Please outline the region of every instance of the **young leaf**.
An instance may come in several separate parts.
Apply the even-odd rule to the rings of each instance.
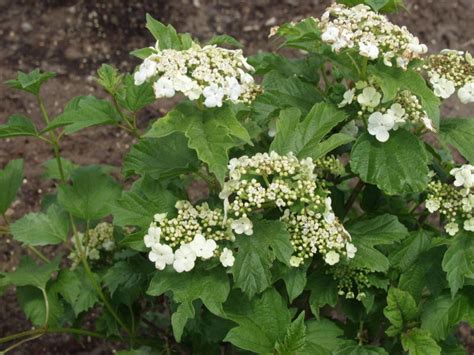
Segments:
[[[186,45],[183,45],[182,41],[180,37],[177,33],[173,26],[169,25],[166,26],[152,17],[149,13],[146,16],[146,26],[153,36],[157,41],[157,45],[161,50],[166,49],[175,49],[177,50],[186,49]],[[187,41],[183,41],[189,45]]]
[[[151,55],[156,53],[156,52],[153,48],[147,47],[139,49],[129,52],[131,53],[129,54],[143,60],[145,59]]]
[[[72,185],[62,185],[59,187],[58,198],[59,204],[76,217],[86,220],[96,220],[105,217],[110,214],[112,210],[111,206],[120,196],[121,190],[120,186],[115,180],[105,173],[98,166],[91,166],[87,167],[82,167],[74,171],[72,175]]]
[[[69,222],[66,213],[60,209],[58,205],[53,205],[48,208],[47,213],[29,213],[11,225],[11,231],[14,238],[16,240],[32,246],[41,246],[58,244],[64,242],[67,238],[69,230]]]
[[[38,132],[37,132],[36,128],[30,118],[20,114],[15,114],[10,116],[6,124],[0,126],[0,138],[16,137],[23,136],[38,136]]]
[[[56,159],[51,159],[46,161],[42,164],[44,169],[43,177],[47,179],[51,179],[60,180],[62,179],[61,174],[59,170],[58,164]],[[59,158],[61,159],[61,163],[63,170],[64,176],[67,181],[70,177],[73,171],[80,166],[69,160],[63,158]]]
[[[291,320],[290,313],[286,306],[286,303],[275,289],[269,289],[259,297],[254,298],[248,307],[242,307],[235,303],[230,305],[231,309],[226,308],[225,313],[227,318],[237,323],[237,327],[231,329],[224,340],[231,343],[235,346],[245,350],[257,353],[274,353],[274,348],[277,341],[284,338]]]
[[[207,44],[210,45],[216,45],[218,46],[227,45],[238,48],[243,48],[243,46],[238,40],[231,36],[227,35],[218,35],[214,36],[209,40]]]
[[[19,71],[16,79],[6,81],[6,84],[13,88],[20,90],[25,91],[34,95],[38,95],[40,91],[42,84],[51,78],[55,77],[56,74],[52,72],[42,72],[38,69],[34,69],[32,72],[26,73]]]
[[[441,121],[440,134],[441,138],[447,143],[455,147],[470,163],[474,163],[474,118],[452,118],[450,119],[444,119]]]
[[[305,348],[306,336],[306,327],[304,322],[305,314],[304,310],[289,326],[287,329],[287,333],[282,341],[277,340],[275,348],[278,354],[285,355],[298,354]]]
[[[98,76],[97,81],[107,92],[113,96],[117,93],[122,83],[122,76],[115,67],[108,64],[102,64],[97,72]]]
[[[311,53],[317,51],[320,46],[320,28],[314,18],[310,17],[295,24],[291,23],[280,26],[277,32],[278,35],[284,37],[285,41],[282,45],[282,47],[289,47],[304,50]]]
[[[131,112],[136,112],[145,107],[149,105],[155,101],[155,97],[152,86],[149,82],[145,82],[141,85],[138,86],[134,84],[134,80],[132,75],[128,74],[123,78],[123,85],[122,90],[119,92],[118,99],[119,104]]]
[[[4,214],[12,202],[13,202],[20,187],[23,179],[23,160],[17,159],[18,160],[13,160],[8,163],[3,170],[0,170],[0,214]]]
[[[288,265],[293,249],[290,242],[288,233],[283,223],[276,221],[254,221],[254,232],[251,238],[242,237],[237,238],[235,242],[239,250],[235,255],[235,262],[231,270],[234,279],[235,285],[251,298],[255,293],[259,293],[269,287],[272,281],[270,269],[275,258]]]
[[[149,139],[141,139],[138,143],[134,145],[129,153],[125,158],[123,170],[126,177],[135,174],[144,175],[146,174],[156,180],[162,180],[174,178],[184,173],[195,171],[197,168],[195,152],[187,147],[187,140],[181,133],[175,133],[165,137]]]
[[[421,141],[411,133],[402,129],[392,132],[389,140],[383,143],[379,142],[372,136],[367,133],[362,134],[357,140],[352,149],[351,158],[351,169],[360,176],[363,181],[368,183],[377,185],[381,190],[390,195],[420,192],[424,190],[428,183],[428,170],[429,157]]]
[[[350,6],[354,6],[358,4],[365,4],[370,6],[374,11],[384,13],[396,12],[403,8],[404,8],[404,4],[403,0],[338,0],[339,3],[345,4]]]
[[[386,318],[390,321],[391,325],[386,331],[386,334],[390,336],[394,336],[402,332],[407,325],[407,323],[415,319],[418,315],[419,311],[415,301],[409,293],[396,288],[391,287],[388,292],[387,301],[387,306],[385,307],[383,312]]]
[[[427,330],[416,328],[414,328],[403,334],[401,338],[403,349],[408,352],[409,355],[441,355],[441,348],[431,336],[431,334]]]
[[[462,232],[455,237],[445,254],[442,263],[442,268],[447,274],[447,279],[451,290],[451,294],[454,298],[459,289],[463,287],[466,278],[474,279],[474,242],[473,233],[466,232]]]

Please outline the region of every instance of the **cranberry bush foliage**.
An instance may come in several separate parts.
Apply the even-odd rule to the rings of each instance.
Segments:
[[[407,29],[391,23],[384,14],[404,8],[400,0],[345,0],[331,6],[322,16],[274,27],[269,34],[277,47],[290,52],[262,53],[246,58],[237,39],[221,34],[204,44],[147,15],[147,25],[157,44],[131,53],[143,60],[133,73],[121,73],[106,63],[99,68],[96,81],[104,90],[105,99],[89,95],[73,98],[58,116],[50,118],[41,94],[41,86],[56,75],[38,70],[19,74],[7,84],[36,98],[44,124],[38,127],[24,114],[14,114],[0,128],[0,138],[30,136],[51,145],[52,159],[43,163],[44,177],[57,187],[41,201],[41,209],[10,222],[8,210],[22,184],[23,160],[11,160],[0,172],[0,212],[4,218],[0,233],[11,236],[29,251],[14,271],[0,274],[0,291],[15,285],[18,302],[34,328],[0,338],[5,352],[51,332],[104,338],[123,343],[121,354],[175,353],[352,354],[456,354],[464,352],[455,331],[460,322],[474,324],[474,132],[474,118],[440,118],[440,104],[456,92],[462,103],[474,102],[474,61],[469,53],[447,50],[432,55]],[[136,138],[121,168],[101,165],[79,166],[61,156],[61,139],[86,128],[105,125],[124,129]],[[174,108],[144,129],[136,123],[143,110],[162,98],[180,97]],[[59,255],[51,260],[41,248],[58,244]]]

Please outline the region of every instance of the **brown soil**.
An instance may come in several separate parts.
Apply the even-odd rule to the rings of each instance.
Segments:
[[[317,17],[330,2],[329,0],[152,0],[130,1],[111,0],[107,1],[65,0],[0,0],[0,82],[14,77],[17,70],[27,71],[36,67],[56,72],[59,76],[45,85],[43,93],[51,117],[57,115],[66,102],[78,94],[90,94],[101,95],[92,77],[100,64],[106,62],[130,72],[138,62],[128,54],[131,50],[151,45],[153,40],[144,27],[144,19],[147,12],[166,23],[171,23],[181,32],[190,32],[202,41],[220,33],[233,35],[244,43],[247,55],[274,48],[274,44],[266,38],[271,26],[313,15]],[[434,51],[445,48],[474,50],[474,27],[472,23],[474,4],[473,0],[407,0],[409,11],[396,16],[395,21],[405,25]],[[13,220],[28,212],[38,210],[40,198],[56,187],[42,178],[42,162],[53,157],[46,143],[26,138],[0,140],[0,168],[13,158],[25,159],[25,182],[8,216]],[[85,130],[63,140],[62,149],[65,157],[79,164],[99,163],[120,166],[123,157],[134,140],[120,130],[107,128]],[[99,341],[80,341],[65,336],[47,336],[19,348],[18,354],[110,353],[114,350],[108,345]],[[0,85],[0,124],[12,113],[29,114],[37,125],[42,126],[35,103],[31,98]],[[13,292],[7,292],[0,300],[0,336],[28,329],[30,325],[18,307]],[[27,253],[14,241],[4,237],[0,242],[0,271],[9,271],[17,265],[20,255]],[[156,106],[140,116],[140,125],[145,128],[151,118],[160,116],[165,107]],[[454,101],[446,110],[451,114],[468,115],[471,107],[459,108]],[[56,249],[50,248],[47,253],[54,254]]]

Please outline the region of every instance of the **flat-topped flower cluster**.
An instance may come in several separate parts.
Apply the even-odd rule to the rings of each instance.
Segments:
[[[474,60],[470,53],[466,52],[451,50],[443,50],[438,54],[429,56],[423,68],[427,73],[435,94],[439,97],[446,99],[451,96],[458,90],[457,94],[461,102],[466,104],[474,101]]]
[[[358,110],[358,116],[367,120],[367,126],[369,134],[374,135],[379,142],[386,142],[390,136],[390,131],[394,131],[401,127],[421,127],[426,130],[430,131],[434,131],[433,125],[426,112],[423,108],[418,97],[407,90],[400,90],[394,99],[387,103],[382,103],[383,92],[373,77],[367,81],[360,81],[355,84],[355,87],[348,90],[344,93],[343,98],[339,105],[340,108],[350,105]]]
[[[235,103],[240,102],[251,102],[260,91],[260,87],[256,85],[251,73],[255,69],[248,63],[241,50],[233,50],[221,48],[214,45],[209,45],[202,47],[194,43],[191,48],[185,50],[165,49],[154,49],[155,53],[146,58],[134,75],[135,84],[140,85],[148,80],[152,81],[156,98],[171,97],[180,92],[193,101],[202,98],[205,107],[220,107],[226,99]]]
[[[432,213],[438,212],[446,219],[445,230],[449,235],[453,236],[460,230],[460,224],[465,231],[474,231],[474,166],[467,164],[457,168],[452,169],[450,173],[455,179],[452,185],[436,181],[429,182],[428,191],[428,195],[425,204],[426,208]]]
[[[321,38],[323,42],[330,44],[334,52],[339,52],[344,49],[356,49],[360,55],[366,57],[371,60],[382,58],[385,65],[392,66],[394,62],[398,67],[406,69],[411,60],[418,58],[423,54],[427,52],[427,46],[420,43],[418,38],[409,32],[406,27],[400,27],[390,22],[386,16],[377,13],[371,10],[369,6],[361,4],[353,7],[348,7],[341,4],[334,4],[326,10],[318,24],[322,33]]]
[[[300,160],[291,153],[283,156],[274,153],[258,153],[252,157],[245,156],[229,161],[229,180],[225,183],[220,195],[224,202],[224,209],[210,209],[206,203],[196,206],[187,201],[178,201],[176,205],[177,213],[176,217],[168,218],[167,214],[156,214],[144,238],[145,246],[150,249],[149,258],[154,263],[157,269],[162,270],[169,264],[178,272],[187,272],[193,269],[197,259],[206,260],[218,257],[223,267],[231,267],[235,261],[232,249],[232,242],[239,237],[253,237],[252,214],[259,213],[269,209],[280,209],[280,220],[285,223],[295,252],[289,261],[292,266],[297,267],[306,259],[318,253],[329,266],[339,262],[342,257],[353,258],[357,249],[350,243],[351,237],[336,217],[331,206],[331,198],[323,180],[318,178],[318,174],[331,173],[340,173],[343,168],[341,163],[333,157],[324,158],[314,161],[310,158]]]

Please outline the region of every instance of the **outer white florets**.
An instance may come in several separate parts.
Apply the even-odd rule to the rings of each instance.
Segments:
[[[431,182],[428,186],[428,194],[425,205],[430,213],[439,212],[446,220],[445,229],[448,234],[452,236],[456,234],[462,228],[467,231],[474,231],[474,166],[466,164],[458,168],[453,169],[449,172],[455,179],[453,185],[442,183],[438,181]]]
[[[406,69],[409,62],[427,52],[427,46],[419,43],[419,39],[413,35],[404,27],[400,27],[390,22],[386,16],[377,13],[371,10],[369,6],[361,4],[353,7],[347,7],[341,4],[334,4],[328,8],[319,21],[319,25],[322,33],[321,38],[323,42],[330,44],[334,52],[339,52],[344,49],[356,49],[360,55],[368,58],[371,60],[382,58],[385,65],[392,66],[394,61],[398,67]]]
[[[163,50],[155,49],[155,53],[146,58],[134,75],[135,85],[140,85],[148,80],[152,81],[156,98],[171,97],[180,92],[191,100],[196,100],[202,97],[204,105],[208,107],[220,107],[226,99],[235,103],[240,102],[251,102],[260,90],[249,73],[255,70],[248,63],[241,50],[230,50],[210,45],[201,47],[195,43],[191,48],[184,50],[165,49]]]

